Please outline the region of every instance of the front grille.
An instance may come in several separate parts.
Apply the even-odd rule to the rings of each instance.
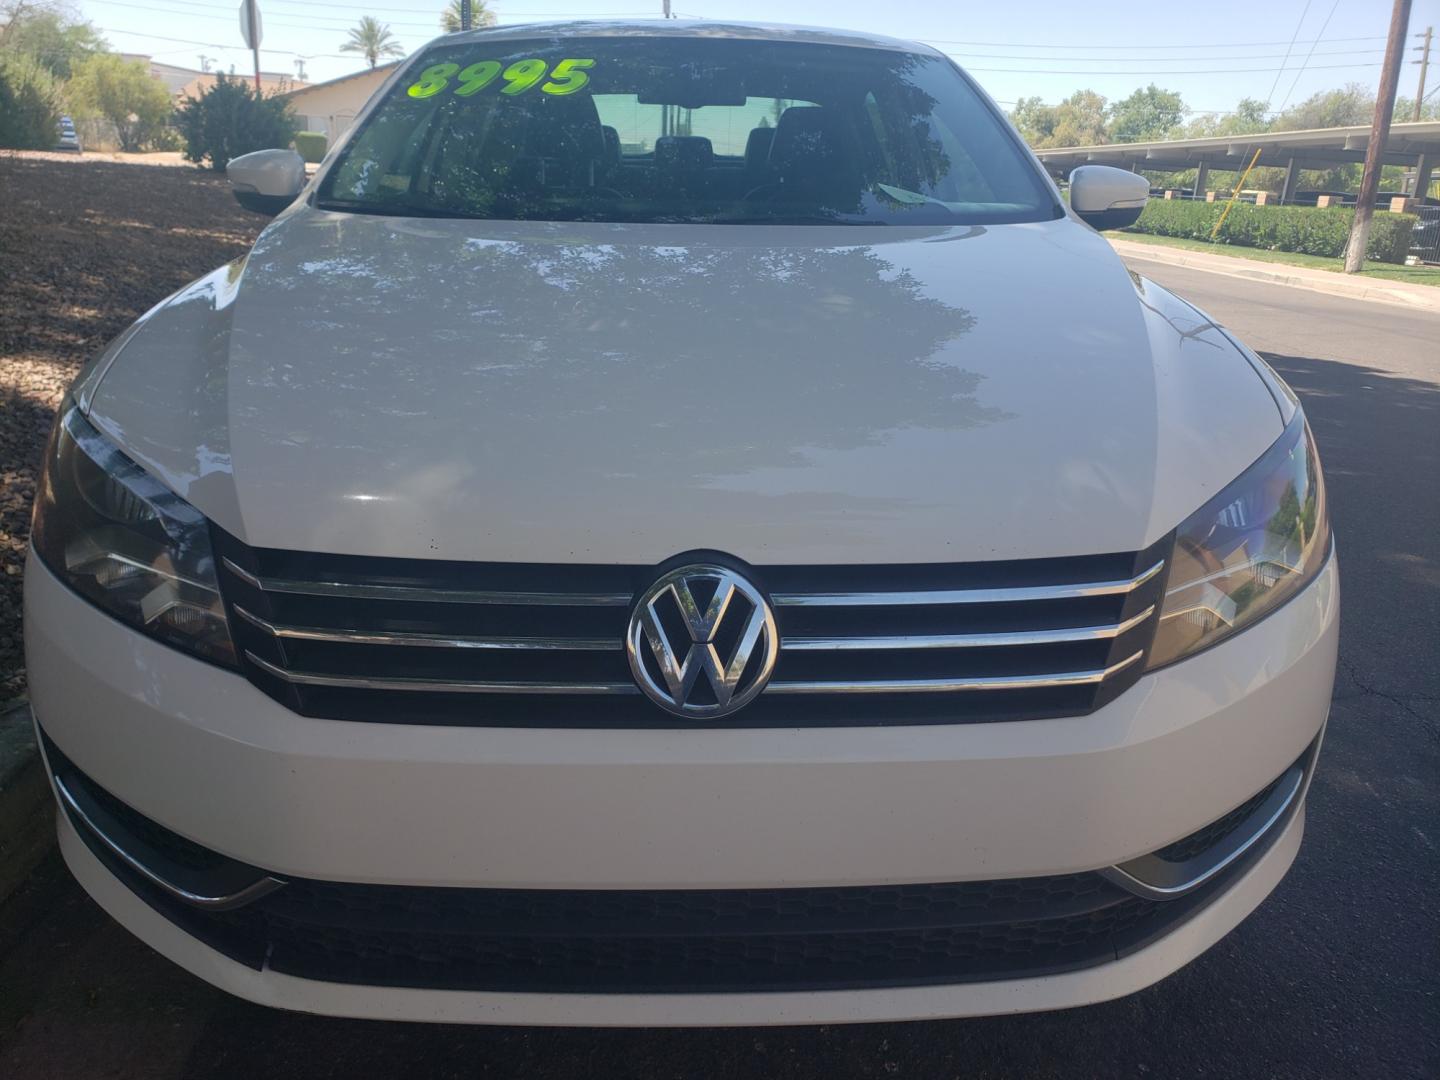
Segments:
[[[773,889],[591,890],[440,888],[327,882],[277,875],[284,885],[231,910],[206,909],[183,902],[115,854],[84,821],[71,819],[82,839],[112,873],[149,905],[193,936],[239,963],[309,979],[375,985],[506,991],[624,993],[807,990],[955,983],[1041,976],[1103,964],[1135,951],[1178,927],[1222,892],[1268,848],[1264,843],[1181,899],[1149,899],[1134,894],[1097,872],[977,882]],[[154,869],[199,868],[212,880],[195,882],[241,888],[268,872],[232,861],[151,821],[94,783],[45,738],[48,764],[137,863]]]
[[[730,716],[680,721],[638,693],[622,646],[634,599],[657,577],[656,567],[466,563],[293,553],[249,548],[217,529],[215,539],[232,629],[253,683],[303,715],[354,720],[477,725],[640,728],[868,725],[979,722],[1087,714],[1132,685],[1142,672],[1163,587],[1168,538],[1142,553],[991,563],[747,568],[774,606],[782,648],[771,682],[754,702]]]
[[[836,907],[823,889],[760,894],[763,909],[783,907],[794,930],[766,931],[763,917],[721,916],[730,900],[722,894],[683,894],[676,906],[694,911],[648,929],[611,927],[602,913],[614,902],[606,893],[566,893],[564,903],[574,914],[558,933],[497,932],[482,920],[468,922],[471,909],[494,906],[467,889],[452,898],[398,895],[386,902],[383,926],[360,917],[348,924],[336,920],[337,912],[358,899],[363,910],[371,899],[352,886],[326,886],[261,901],[265,911],[231,913],[229,920],[239,933],[262,933],[270,947],[269,968],[289,974],[338,981],[442,988],[564,992],[720,992],[816,989],[969,981],[1046,974],[1114,959],[1118,936],[1153,917],[1156,906],[1112,888],[1098,889],[1075,914],[1051,913],[1042,899],[1048,878],[1035,887],[1034,919],[1019,918],[1002,904],[978,902],[944,919],[928,913],[924,900],[934,896],[940,909],[956,905],[948,894],[967,886],[906,887],[919,904],[911,910],[890,901],[900,887],[876,887],[847,919],[825,918]],[[505,898],[521,925],[539,921],[530,910],[552,906],[544,894],[518,893]],[[621,901],[652,908],[663,893],[626,894]],[[809,928],[812,910],[835,930]],[[889,913],[888,918],[868,913],[870,906]]]

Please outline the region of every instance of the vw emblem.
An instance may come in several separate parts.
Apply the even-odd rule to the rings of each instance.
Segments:
[[[773,613],[761,591],[734,570],[712,565],[689,565],[665,574],[650,586],[640,598],[631,617],[626,640],[629,663],[637,685],[656,704],[680,717],[715,718],[729,715],[747,704],[765,688],[778,657],[779,641]]]

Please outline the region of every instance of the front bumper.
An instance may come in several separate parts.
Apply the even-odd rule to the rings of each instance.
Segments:
[[[1207,825],[1266,787],[1314,742],[1327,712],[1335,660],[1338,585],[1334,560],[1309,589],[1244,635],[1149,677],[1090,717],[950,727],[733,731],[628,731],[438,728],[308,719],[287,711],[243,680],[138,636],[87,606],[32,560],[27,578],[27,645],[34,708],[45,734],[92,780],[149,819],[216,852],[275,874],[328,882],[525,889],[729,889],[983,881],[1088,872],[1137,859]],[[1127,993],[1183,965],[1243,918],[1278,881],[1298,845],[1303,815],[1295,813],[1264,852],[1231,875],[1207,905],[1159,940],[1103,965],[1035,978],[814,993],[636,994],[520,993],[347,985],[248,969],[193,939],[118,882],[62,820],[65,853],[80,880],[112,914],[164,953],[204,977],[255,1000],[321,1012],[407,1018],[546,1023],[797,1023],[986,1013],[1073,1005]]]

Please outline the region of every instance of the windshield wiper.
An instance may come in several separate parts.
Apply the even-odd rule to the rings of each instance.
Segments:
[[[490,215],[470,214],[459,210],[435,208],[405,203],[382,204],[356,203],[331,199],[318,199],[315,204],[317,209],[323,210],[380,216],[478,220],[490,219]]]

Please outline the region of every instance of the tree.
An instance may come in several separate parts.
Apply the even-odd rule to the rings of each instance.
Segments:
[[[404,49],[393,36],[388,25],[371,16],[363,16],[356,27],[351,29],[347,41],[340,46],[341,52],[354,52],[363,54],[371,68],[376,67],[380,57],[404,56]]]
[[[1396,98],[1392,122],[1397,123],[1412,122],[1414,113],[1414,99],[1401,95]],[[1421,113],[1420,117],[1421,121],[1431,121],[1440,120],[1440,96],[1434,96],[1429,100],[1422,102]]]
[[[67,89],[67,96],[78,113],[103,116],[115,126],[123,151],[138,151],[166,125],[172,112],[171,97],[164,84],[151,76],[148,65],[141,61],[126,61],[116,54],[100,53],[89,57],[80,62]]]
[[[486,27],[495,25],[497,21],[495,13],[489,9],[486,0],[472,0],[472,28]],[[442,14],[440,19],[442,30],[446,33],[458,32],[461,28],[461,0],[453,0]]]
[[[1174,91],[1162,90],[1152,83],[1109,107],[1109,137],[1115,142],[1139,142],[1165,139],[1177,133],[1187,111],[1180,94]]]
[[[1185,137],[1211,137],[1257,133],[1267,131],[1271,125],[1266,102],[1251,98],[1243,98],[1229,113],[1201,115],[1195,118],[1186,126]]]
[[[1055,125],[1055,107],[1045,105],[1039,96],[1021,98],[1015,105],[1010,115],[1012,122],[1028,144],[1034,147],[1045,145],[1052,133]]]
[[[1011,114],[1012,120],[1028,143],[1036,148],[1095,145],[1111,142],[1107,126],[1106,98],[1093,91],[1081,89],[1055,106],[1044,105],[1039,97],[1026,98],[1017,103]]]
[[[1284,111],[1276,120],[1272,129],[1277,131],[1300,130],[1348,126],[1371,125],[1375,110],[1375,95],[1359,83],[1349,83],[1345,88],[1319,92]]]
[[[47,4],[11,0],[0,5],[0,47],[7,52],[29,54],[60,80],[68,80],[81,60],[104,49],[106,44],[97,30],[88,22],[71,18],[63,9]]]
[[[295,118],[286,99],[276,96],[258,96],[244,78],[228,78],[221,72],[214,83],[197,98],[187,98],[176,113],[177,124],[186,142],[185,157],[196,164],[208,160],[210,169],[222,172],[231,158],[260,149],[281,148],[290,144],[295,130]]]
[[[1080,146],[1104,144],[1112,141],[1107,128],[1106,98],[1092,90],[1079,90],[1056,106],[1055,123],[1048,146]]]

